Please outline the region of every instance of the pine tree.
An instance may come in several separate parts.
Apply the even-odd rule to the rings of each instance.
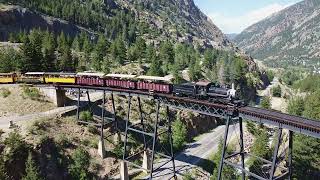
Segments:
[[[123,65],[125,61],[126,57],[127,50],[123,40],[120,38],[119,37],[116,41],[116,51],[117,57],[116,61],[121,65]]]
[[[43,56],[42,65],[43,71],[54,71],[55,67],[55,43],[54,34],[49,32],[50,31],[46,31],[45,35],[44,35],[42,47],[43,51]]]
[[[139,57],[136,46],[134,45],[130,47],[129,48],[127,54],[127,58],[129,62],[135,62],[137,61]]]
[[[145,59],[146,49],[146,44],[145,40],[141,37],[139,37],[136,42],[135,45],[138,57],[138,59],[141,61],[144,57]]]
[[[155,49],[153,44],[151,44],[147,46],[146,53],[146,62],[149,63],[150,63],[152,58],[155,54],[155,52],[156,54]]]
[[[89,62],[89,58],[91,54],[92,48],[92,43],[90,42],[88,37],[86,36],[84,39],[83,44],[82,51],[86,54],[84,55],[86,60],[86,64],[90,63]]]
[[[174,52],[172,43],[168,41],[161,43],[160,48],[159,56],[160,60],[163,64],[163,68],[164,74],[167,74],[169,72],[170,68],[170,67],[174,62]]]
[[[151,58],[151,63],[149,71],[148,69],[148,74],[152,76],[163,76],[163,72],[161,66],[161,64],[156,54],[157,53],[154,53]]]
[[[74,66],[72,65],[74,65],[71,53],[70,47],[67,44],[62,50],[61,55],[59,59],[59,69],[62,71],[72,71],[74,70]]]
[[[32,50],[31,59],[32,59],[31,64],[30,71],[40,71],[38,70],[41,69],[42,62],[41,64],[43,58],[42,53],[42,38],[43,36],[41,31],[39,30],[33,29],[30,34],[29,37],[31,45]]]
[[[23,44],[21,46],[22,56],[22,60],[21,62],[17,64],[18,69],[22,72],[32,71],[32,62],[33,52],[32,45],[30,41],[28,36],[27,35],[23,41]]]
[[[75,151],[72,155],[72,159],[73,163],[69,166],[69,171],[73,179],[80,180],[84,180],[88,179],[88,171],[90,163],[90,156],[88,152],[82,148],[79,148],[75,150]]]
[[[58,52],[62,53],[66,46],[68,46],[67,40],[63,31],[62,31],[58,37],[57,40],[58,47],[57,48]]]
[[[0,179],[6,180],[4,179],[9,179],[8,174],[7,176],[7,172],[5,166],[4,156],[1,154],[0,157]]]
[[[172,126],[173,136],[172,134],[173,142],[173,146],[176,151],[178,151],[182,149],[186,143],[187,141],[187,129],[185,124],[181,121],[180,116],[178,113],[177,119],[173,122]]]
[[[92,66],[95,70],[100,71],[102,70],[102,66],[103,58],[105,57],[107,48],[107,41],[104,35],[103,34],[99,34],[98,42],[97,42],[94,53],[93,52],[93,57]]]
[[[76,35],[75,38],[74,38],[72,43],[72,47],[75,51],[80,52],[81,50],[79,39],[78,35],[77,37]]]
[[[21,179],[24,180],[42,180],[41,175],[40,177],[39,171],[35,163],[32,158],[32,155],[29,151],[29,154],[26,164],[25,176]]]
[[[210,179],[215,180],[217,179],[218,175],[218,169],[220,162],[222,153],[223,145],[223,141],[221,138],[219,141],[218,150],[214,155],[212,159],[214,167],[213,174]],[[222,175],[222,179],[230,180],[233,179],[237,179],[237,174],[236,170],[232,167],[228,165],[225,164],[223,168]],[[226,154],[230,154],[232,152],[232,148],[228,147],[226,150]]]

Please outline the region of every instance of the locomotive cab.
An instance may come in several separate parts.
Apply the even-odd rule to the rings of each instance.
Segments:
[[[202,99],[205,99],[207,96],[208,90],[209,92],[209,87],[210,87],[212,83],[208,81],[200,81],[196,83],[197,87],[197,96]]]

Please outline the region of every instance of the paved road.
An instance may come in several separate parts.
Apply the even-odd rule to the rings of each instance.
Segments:
[[[224,139],[223,138],[225,130],[225,126],[219,126],[213,130],[209,133],[202,135],[198,141],[188,144],[184,151],[176,155],[175,161],[177,174],[180,176],[184,174],[189,170],[195,168],[198,163],[202,160],[208,158],[209,155],[215,152],[217,152],[220,138]],[[153,174],[154,179],[169,179],[173,176],[172,169],[172,163],[169,163],[163,167]],[[230,126],[228,137],[229,140],[235,138],[239,133],[239,125],[235,124]],[[165,162],[165,159],[160,161],[161,162]]]

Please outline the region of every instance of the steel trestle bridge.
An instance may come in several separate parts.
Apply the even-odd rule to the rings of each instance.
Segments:
[[[123,163],[120,169],[126,171],[121,174],[127,177],[128,164],[144,170],[149,174],[148,178],[153,179],[153,173],[158,170],[171,161],[173,169],[173,178],[176,178],[176,174],[172,144],[172,132],[171,128],[172,116],[168,108],[186,110],[226,120],[226,127],[224,137],[222,154],[218,174],[218,180],[222,179],[222,171],[224,164],[234,167],[242,172],[242,179],[244,180],[246,175],[262,180],[282,179],[286,178],[292,180],[292,156],[293,134],[298,133],[318,138],[320,138],[320,121],[294,116],[275,111],[246,106],[247,107],[233,107],[228,105],[212,103],[204,100],[195,99],[184,97],[179,97],[168,94],[149,93],[144,91],[106,87],[69,85],[54,85],[57,90],[73,90],[77,92],[78,96],[78,105],[80,100],[80,95],[81,91],[98,91],[103,93],[103,106],[104,108],[106,94],[110,94],[111,98],[113,113],[112,118],[106,118],[104,110],[102,111],[101,136],[103,139],[103,128],[106,123],[104,119],[109,119],[117,125],[116,111],[114,99],[113,95],[121,95],[127,97],[128,109],[127,107],[126,124],[124,146]],[[244,151],[243,138],[243,119],[274,126],[277,130],[277,137],[272,159],[271,161],[253,155]],[[230,155],[226,154],[229,127],[232,122],[239,122],[240,134],[240,150]],[[144,120],[144,113],[141,105],[140,98],[149,99],[155,102],[156,110],[156,118],[152,130],[146,128]],[[267,175],[262,176],[251,172],[245,167],[244,156],[252,156],[264,162],[269,167]],[[142,135],[144,142],[143,148],[138,154],[129,155],[128,148],[128,132],[134,132]],[[279,157],[279,149],[283,139],[283,129],[289,130],[288,137],[288,148],[286,165],[279,163],[283,157]],[[130,116],[130,112],[132,107],[131,102],[132,97],[137,97],[140,115],[140,123],[132,125],[129,124]],[[164,153],[158,149],[160,143],[158,137],[162,133],[167,133],[169,138],[170,146]],[[144,161],[142,166],[130,161],[132,157],[138,156],[140,153],[144,153],[143,156],[151,156],[151,160]],[[160,126],[159,123],[160,106],[165,106],[167,117],[165,126]],[[156,155],[169,159],[169,160],[159,167],[154,167],[154,160]],[[233,162],[232,158],[240,158],[240,163]],[[275,175],[277,168],[281,170],[281,174]],[[77,119],[79,122],[79,106],[78,107],[77,114]],[[151,140],[145,140],[151,136]]]

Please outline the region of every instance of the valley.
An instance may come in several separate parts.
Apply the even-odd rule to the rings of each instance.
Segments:
[[[250,5],[229,0],[219,3],[203,0],[45,0],[1,0],[0,7],[0,179],[48,180],[63,179],[74,180],[97,179],[148,179],[152,173],[152,179],[171,179],[173,167],[170,161],[175,160],[176,178],[184,180],[203,179],[255,179],[254,173],[265,179],[277,178],[292,168],[291,174],[285,174],[295,179],[319,179],[320,157],[318,132],[320,115],[320,77],[319,30],[320,3],[316,0],[294,0],[292,4],[267,4],[279,10],[267,17],[260,1]],[[261,16],[265,16],[240,32],[238,28]],[[241,173],[242,154],[246,175]],[[220,169],[222,155],[226,161]],[[170,162],[160,167],[166,161]],[[106,93],[105,100],[102,93]]]

